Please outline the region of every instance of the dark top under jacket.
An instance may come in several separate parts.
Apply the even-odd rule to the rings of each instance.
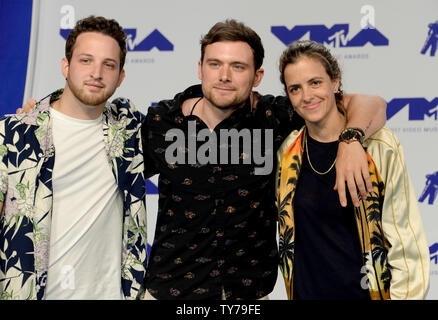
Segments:
[[[294,258],[294,273],[293,296],[294,300],[343,300],[370,299],[367,285],[363,287],[366,273],[361,267],[364,265],[352,203],[349,197],[347,207],[341,207],[337,191],[333,189],[336,178],[336,171],[334,166],[327,175],[320,175],[314,172],[308,162],[306,152],[304,152],[301,171],[294,202],[294,216],[296,232]],[[338,142],[321,143],[308,136],[308,148],[311,162],[316,171],[324,172],[330,167],[337,155]]]

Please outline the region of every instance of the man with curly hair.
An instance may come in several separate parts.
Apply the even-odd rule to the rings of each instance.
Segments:
[[[145,187],[139,128],[144,116],[134,109],[128,100],[119,99],[113,104],[107,104],[107,100],[121,84],[125,75],[123,68],[126,54],[126,36],[121,26],[114,20],[91,16],[79,21],[68,37],[62,62],[62,73],[66,81],[64,89],[56,91],[40,101],[29,114],[6,116],[0,120],[0,213],[0,289],[2,299],[131,299],[138,298],[145,273],[147,250],[146,234]]]

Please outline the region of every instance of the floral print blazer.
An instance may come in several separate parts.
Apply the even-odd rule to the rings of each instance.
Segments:
[[[0,290],[2,299],[44,299],[44,295],[47,277],[52,205],[52,174],[56,152],[52,138],[50,114],[50,104],[61,96],[63,90],[58,90],[44,99],[28,114],[4,116],[0,121],[0,201],[3,205],[0,221]],[[123,196],[124,205],[121,280],[123,293],[127,299],[135,299],[143,293],[142,284],[145,273],[147,258],[147,247],[144,168],[140,129],[144,116],[133,107],[129,100],[118,98],[105,108],[102,116],[105,148],[118,186]]]

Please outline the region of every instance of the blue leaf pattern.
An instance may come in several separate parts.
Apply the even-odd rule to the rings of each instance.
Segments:
[[[1,299],[43,299],[47,277],[50,227],[52,208],[52,174],[55,157],[55,151],[52,140],[50,116],[50,104],[61,96],[63,90],[58,90],[41,101],[29,114],[19,115],[9,115],[0,119],[0,200],[3,204],[3,210],[0,220],[0,287]],[[144,116],[135,109],[129,100],[118,98],[106,107],[103,114],[103,129],[107,155],[120,190],[124,196],[124,213],[122,263],[122,288],[126,299],[136,299],[144,291],[142,284],[145,274],[147,259],[147,246],[144,167],[140,131]]]

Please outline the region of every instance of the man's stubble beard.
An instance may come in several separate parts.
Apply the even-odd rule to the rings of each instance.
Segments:
[[[237,109],[244,105],[245,103],[249,98],[249,96],[243,99],[239,99],[239,97],[236,97],[229,102],[225,104],[221,102],[220,103],[220,99],[217,99],[214,95],[209,92],[204,92],[204,97],[210,104],[212,106],[215,108],[222,110],[222,111],[233,110]]]
[[[113,92],[109,93],[106,92],[104,87],[101,94],[97,95],[92,95],[88,94],[85,92],[85,88],[80,88],[76,86],[67,78],[67,82],[71,92],[80,102],[86,105],[93,106],[97,106],[103,104],[101,103],[106,103],[107,100],[111,97],[115,90]]]

